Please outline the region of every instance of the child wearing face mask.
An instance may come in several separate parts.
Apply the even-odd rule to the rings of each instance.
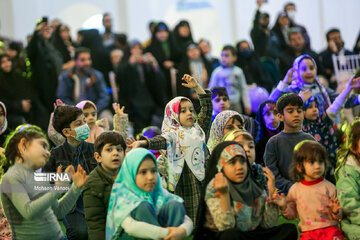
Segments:
[[[278,207],[270,201],[266,201],[268,196],[264,189],[254,178],[250,169],[250,164],[244,149],[241,145],[234,141],[225,141],[216,146],[212,154],[209,162],[216,170],[205,179],[206,189],[205,200],[207,207],[204,234],[202,239],[224,239],[228,240],[237,239],[297,239],[297,231],[295,226],[291,224],[284,224],[277,226],[278,212]],[[268,178],[268,185],[272,190],[269,192],[275,192],[275,183],[274,178]]]
[[[59,146],[55,147],[51,152],[50,160],[46,164],[43,169],[44,172],[55,172],[60,165],[64,169],[70,165],[78,166],[80,164],[83,169],[84,169],[88,175],[97,165],[97,163],[94,157],[94,144],[84,141],[90,136],[90,129],[86,122],[85,117],[81,109],[73,106],[57,106],[54,112],[53,123],[54,129],[64,137],[66,138],[65,142]],[[87,228],[84,215],[84,209],[82,195],[78,200],[74,209],[64,217],[63,222],[65,226],[68,239],[88,239],[87,232]]]
[[[353,88],[359,87],[360,83],[359,84],[360,78],[356,78],[352,77],[349,81],[348,85],[343,91],[335,100],[326,110],[325,114],[323,114],[320,118],[317,100],[312,96],[310,91],[301,92],[300,95],[304,100],[304,119],[303,123],[302,130],[310,134],[320,143],[325,147],[329,156],[329,160],[330,164],[329,168],[330,172],[330,175],[326,175],[327,179],[335,183],[335,179],[333,175],[333,171],[336,166],[336,153],[338,146],[334,124],[336,118],[338,113],[342,108],[345,101]]]
[[[191,219],[185,215],[185,210],[183,204],[183,200],[179,197],[170,193],[161,186],[156,160],[153,154],[147,150],[142,148],[137,148],[129,152],[126,157],[118,175],[114,183],[110,196],[108,211],[106,222],[106,239],[122,239],[126,240],[145,239],[163,239],[167,240],[174,239],[183,239],[191,234],[193,225]]]
[[[25,128],[17,130],[8,137],[8,141],[4,151],[5,159],[1,164],[2,173],[6,173],[2,176],[1,191],[1,200],[4,212],[10,225],[12,232],[12,239],[20,239],[38,240],[55,239],[62,240],[66,239],[57,220],[64,217],[72,208],[81,194],[82,188],[87,179],[86,173],[79,164],[76,171],[75,173],[73,165],[69,165],[64,172],[71,172],[71,178],[73,182],[70,188],[64,196],[60,199],[62,192],[53,190],[48,191],[36,190],[39,189],[46,189],[55,188],[60,183],[56,182],[55,186],[51,186],[49,182],[37,181],[35,173],[38,169],[43,167],[47,161],[50,155],[48,150],[49,146],[45,134],[35,126],[29,126]],[[55,172],[61,173],[61,167],[58,167]]]
[[[285,77],[277,86],[270,95],[269,99],[275,101],[282,95],[286,93],[293,92],[298,94],[302,91],[310,90],[312,96],[316,99],[318,105],[319,115],[320,117],[325,113],[327,109],[339,94],[338,94],[333,90],[329,88],[322,85],[319,81],[317,75],[317,67],[315,61],[311,56],[305,54],[296,58],[293,63],[293,67],[288,71]],[[345,108],[350,108],[360,104],[359,95],[352,94],[345,102]]]
[[[264,165],[263,155],[264,155],[266,145],[269,139],[273,136],[277,134],[283,129],[283,125],[279,119],[277,115],[276,102],[269,100],[267,100],[260,104],[259,109],[256,116],[256,119],[260,126],[260,133],[259,140],[256,144],[256,158],[255,162],[258,164]]]
[[[212,109],[210,92],[205,92],[195,79],[188,75],[184,75],[183,80],[187,82],[182,85],[194,89],[199,97],[201,108],[197,121],[195,120],[193,103],[188,99],[184,97],[177,97],[170,101],[165,108],[162,129],[162,135],[149,139],[132,142],[127,141],[130,148],[139,147],[144,147],[155,150],[160,149],[162,154],[157,161],[159,165],[159,171],[163,178],[163,186],[170,191],[183,198],[186,212],[193,221],[196,228],[198,222],[200,205],[201,191],[201,184],[205,176],[205,167],[206,161],[209,155],[206,145],[206,134],[210,125]]]

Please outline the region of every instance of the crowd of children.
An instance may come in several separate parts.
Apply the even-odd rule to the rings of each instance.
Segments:
[[[344,120],[343,108],[351,109],[359,105],[360,75],[355,74],[341,90],[335,91],[334,83],[325,79],[331,72],[322,65],[329,60],[324,53],[320,59],[310,49],[310,40],[305,28],[291,18],[295,5],[288,3],[271,31],[267,27],[269,14],[259,12],[263,1],[259,0],[251,36],[255,49],[252,53],[248,41],[239,41],[237,48],[227,44],[222,48],[220,60],[211,55],[210,42],[204,38],[194,43],[189,21],[181,21],[172,32],[164,22],[149,24],[152,38],[143,44],[135,40],[128,43],[125,34],[116,34],[111,31],[111,16],[105,13],[102,20],[106,30],[102,36],[95,30],[80,31],[78,43],[73,42],[69,36],[69,27],[63,24],[51,26],[44,17],[38,24],[25,52],[21,52],[21,46],[11,42],[5,54],[0,43],[0,183],[0,239],[58,239],[62,240],[103,239],[295,239],[360,239],[360,188],[358,181],[360,174],[360,120]],[[281,46],[293,47],[291,37],[298,32],[304,41],[305,47],[289,58],[290,50],[284,50]],[[340,32],[333,29],[327,33],[329,45],[343,48],[331,36]],[[279,82],[277,62],[290,67]],[[273,91],[265,96],[255,95],[254,86]],[[18,95],[14,90],[15,83],[20,85]],[[56,32],[55,36],[51,37],[52,26]],[[58,84],[52,80],[60,76]]]

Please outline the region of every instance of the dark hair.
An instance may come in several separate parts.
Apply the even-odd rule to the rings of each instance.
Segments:
[[[75,53],[74,58],[76,61],[78,57],[81,53],[87,53],[91,54],[91,52],[89,48],[83,47],[79,47],[75,49]]]
[[[4,174],[14,163],[17,157],[22,159],[21,153],[19,150],[18,145],[21,139],[25,138],[27,143],[30,143],[34,139],[44,138],[47,142],[48,140],[42,129],[37,126],[28,124],[24,124],[19,126],[12,132],[8,135],[5,141],[4,148],[4,154],[1,155],[0,160],[1,158],[0,176]]]
[[[299,34],[303,37],[302,33],[300,28],[296,27],[292,27],[287,31],[287,35],[290,40],[290,36],[293,34]]]
[[[225,87],[213,87],[211,90],[212,94],[211,98],[214,99],[216,97],[224,96],[228,98],[229,98],[228,93]]]
[[[121,145],[122,148],[125,152],[126,146],[126,144],[123,137],[118,132],[112,131],[108,131],[101,133],[96,139],[94,145],[95,152],[99,153],[101,155],[103,148],[106,144],[117,145]]]
[[[103,20],[104,20],[105,17],[110,16],[111,17],[110,13],[109,12],[105,12],[103,15],[102,21]]]
[[[83,114],[82,110],[79,108],[72,106],[65,105],[67,106],[57,106],[55,110],[54,111],[53,121],[52,123],[55,130],[63,136],[65,137],[65,136],[62,131],[62,130],[66,128],[70,128],[70,126],[71,122],[75,121],[79,116]]]
[[[250,43],[246,40],[241,40],[236,43],[236,48],[239,52],[240,48],[240,44],[245,43],[247,43],[250,49],[251,49]]]
[[[209,40],[202,38],[198,41],[198,46],[201,42],[205,42],[210,46],[211,46]]]
[[[276,103],[276,107],[279,113],[283,115],[284,114],[284,110],[286,106],[296,106],[301,107],[302,110],[304,105],[303,101],[300,96],[294,93],[287,93],[280,97]]]
[[[230,51],[233,56],[237,56],[237,53],[235,48],[231,45],[225,45],[222,49],[222,51]]]
[[[298,182],[304,179],[304,175],[305,171],[304,167],[304,163],[311,160],[318,161],[325,164],[325,169],[323,175],[325,175],[327,167],[329,166],[328,159],[328,155],[326,150],[324,146],[317,142],[313,140],[303,140],[294,147],[293,158],[292,164],[290,166],[289,174],[291,179]]]
[[[340,30],[337,28],[333,28],[329,30],[328,30],[326,34],[326,38],[328,42],[330,39],[330,34],[335,33],[340,33]]]
[[[288,6],[292,6],[296,7],[294,2],[287,2],[284,6],[284,11],[286,11],[286,9]]]

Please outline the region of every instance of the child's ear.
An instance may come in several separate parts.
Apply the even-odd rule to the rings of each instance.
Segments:
[[[62,132],[65,136],[66,137],[70,137],[71,136],[70,131],[71,131],[70,128],[64,128],[62,131]]]
[[[21,154],[22,155],[26,152],[27,142],[28,141],[24,138],[21,138],[18,144],[18,147],[19,151]]]
[[[284,118],[283,114],[279,113],[277,113],[277,115],[280,121],[283,122]]]
[[[101,163],[102,162],[102,158],[100,154],[97,152],[95,152],[94,155],[94,157],[98,163]]]
[[[301,164],[298,164],[297,163],[296,168],[299,173],[303,173],[303,168]]]

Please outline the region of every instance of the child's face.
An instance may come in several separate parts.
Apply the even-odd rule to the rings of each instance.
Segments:
[[[21,150],[22,146],[18,146],[20,147],[19,151],[22,152],[22,157],[24,160],[24,164],[25,164],[34,170],[36,170],[43,167],[46,163],[50,156],[49,147],[48,142],[43,138],[36,138],[26,143],[24,149],[22,149]]]
[[[323,176],[325,170],[325,166],[324,162],[321,162],[310,159],[311,160],[305,161],[303,162],[305,172],[304,175],[304,180],[309,181],[313,181]]]
[[[86,124],[86,120],[84,115],[82,114],[81,114],[75,120],[70,123],[70,128],[65,128],[63,132],[66,137],[73,137],[71,138],[77,137],[77,132],[76,134],[75,128],[79,127],[85,124]]]
[[[229,109],[230,107],[230,101],[228,97],[226,96],[216,96],[216,97],[212,99],[213,110],[215,114],[217,114],[221,112]]]
[[[245,138],[243,137],[245,136],[239,136],[234,139],[234,141],[235,141],[243,146],[244,149],[246,153],[246,155],[248,159],[250,164],[253,164],[255,161],[256,154],[255,151],[255,144],[253,140],[249,140]]]
[[[305,111],[305,117],[307,120],[314,121],[318,118],[319,114],[319,111],[317,105],[315,101],[314,101],[310,103],[308,107]]]
[[[306,58],[302,60],[299,65],[299,73],[301,77],[304,82],[309,84],[314,82],[317,72],[316,68],[313,62],[309,59]]]
[[[105,144],[101,152],[101,155],[96,152],[95,153],[95,158],[97,162],[101,163],[101,167],[103,168],[105,172],[107,172],[111,174],[116,174],[120,168],[124,158],[124,151],[119,143],[119,145],[111,145],[110,143],[106,143],[108,144]]]
[[[169,35],[169,33],[165,30],[161,30],[156,33],[156,38],[161,42],[163,42],[167,40]]]
[[[187,55],[189,59],[200,59],[201,55],[200,49],[195,47],[193,47],[187,50]]]
[[[145,158],[140,165],[136,176],[135,182],[138,188],[146,192],[150,192],[154,189],[157,184],[157,169],[153,159],[149,158]]]
[[[4,124],[5,120],[5,114],[3,109],[0,105],[0,126],[1,128]]]
[[[224,66],[229,67],[233,66],[233,65],[236,60],[236,56],[232,55],[231,51],[229,50],[225,50],[221,52],[221,65]]]
[[[1,69],[5,72],[10,72],[12,69],[12,64],[11,60],[7,57],[2,57],[0,67],[1,65]]]
[[[193,112],[194,114],[194,109],[192,103],[188,101],[182,101],[180,102],[179,121],[182,127],[192,127],[194,123],[194,117]]]
[[[269,103],[264,106],[262,114],[265,125],[266,128],[269,129],[274,130],[279,127],[280,121],[276,112],[275,108],[275,104],[274,104]]]
[[[304,118],[304,113],[302,107],[298,106],[293,106],[289,105],[285,107],[283,111],[283,114],[278,114],[279,119],[284,122],[285,131],[286,130],[299,131],[301,128]]]
[[[243,124],[241,124],[241,122],[236,118],[234,117],[230,119],[226,124],[223,130],[223,134],[226,135],[229,131],[242,129],[243,128]]]
[[[226,163],[223,168],[223,172],[227,178],[231,181],[236,183],[240,183],[243,182],[247,175],[247,163],[245,159],[242,157],[239,156],[235,157]]]
[[[83,110],[84,117],[85,115],[86,122],[90,128],[93,128],[95,126],[97,118],[97,114],[96,110],[92,107],[90,107]]]

